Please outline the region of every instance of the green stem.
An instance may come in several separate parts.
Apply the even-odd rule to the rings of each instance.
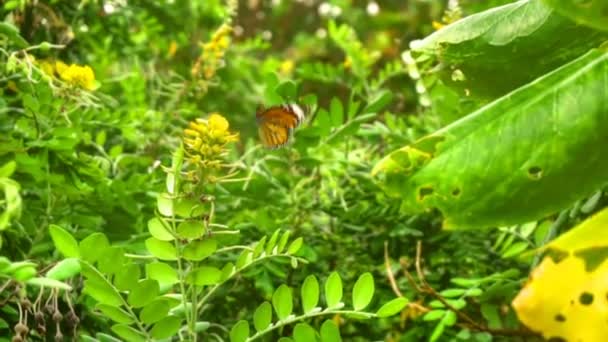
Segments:
[[[246,340],[248,342],[253,341],[270,332],[277,329],[295,322],[315,317],[326,315],[335,314],[339,314],[365,316],[365,318],[371,318],[376,317],[376,314],[364,312],[347,310],[339,310],[325,309],[327,310],[313,312],[305,314],[301,316],[297,316],[280,321],[271,326],[264,330],[258,332]]]

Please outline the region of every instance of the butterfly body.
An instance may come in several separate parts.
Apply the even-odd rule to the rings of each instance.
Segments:
[[[262,108],[258,109],[256,116],[256,120],[260,137],[264,146],[272,149],[281,147],[287,144],[290,140],[294,129],[302,123],[305,117],[304,110],[296,104],[287,104],[283,105],[275,106],[266,109]]]

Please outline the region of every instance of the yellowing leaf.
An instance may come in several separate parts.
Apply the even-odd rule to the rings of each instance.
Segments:
[[[608,300],[606,300],[608,291],[608,262],[604,253],[608,243],[608,207],[544,247],[558,250],[566,255],[561,260],[556,262],[550,257],[545,257],[541,263],[531,274],[530,280],[513,301],[513,306],[520,320],[532,330],[540,332],[546,339],[557,338],[570,341],[608,341]]]
[[[573,256],[569,256],[557,264],[548,256],[542,262],[533,272],[529,282],[513,301],[513,305],[520,320],[534,331],[540,331],[546,339],[560,337],[569,341],[608,341],[608,325],[605,321],[608,317],[608,302],[605,295],[608,290],[608,263],[604,262],[592,272],[586,272],[584,259]]]

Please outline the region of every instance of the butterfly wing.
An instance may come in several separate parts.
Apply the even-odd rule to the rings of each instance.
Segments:
[[[260,137],[264,145],[269,148],[278,148],[288,143],[292,131],[304,120],[304,112],[298,105],[292,104],[285,105],[277,106],[263,110],[259,110],[256,114],[256,120],[258,124],[258,129]]]
[[[258,131],[261,139],[264,146],[268,148],[276,148],[280,147],[284,145],[289,141],[290,135],[290,129],[271,121],[268,121],[263,123],[258,126]]]

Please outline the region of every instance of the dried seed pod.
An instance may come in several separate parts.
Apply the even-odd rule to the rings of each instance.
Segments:
[[[41,335],[46,335],[46,326],[43,324],[38,324],[36,328],[36,331]]]
[[[55,307],[51,304],[50,303],[45,305],[45,309],[48,314],[53,314],[55,310]]]
[[[24,341],[22,337],[18,335],[17,335],[13,337],[11,341],[12,342],[22,342]]]
[[[31,301],[27,298],[23,298],[21,301],[21,307],[22,305],[23,309],[28,310],[32,307],[32,305]]]
[[[40,311],[36,311],[34,315],[35,319],[37,323],[43,323],[44,321],[44,313]]]
[[[63,318],[63,316],[57,309],[53,314],[52,318],[54,322],[60,322]]]
[[[54,338],[55,342],[62,342],[63,340],[63,335],[59,329],[56,333]]]
[[[29,328],[24,324],[20,322],[16,324],[14,328],[15,333],[22,336],[27,334],[29,332]]]

